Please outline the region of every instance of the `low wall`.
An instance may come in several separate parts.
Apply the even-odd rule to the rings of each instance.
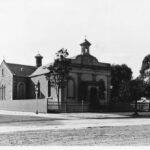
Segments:
[[[36,112],[36,100],[34,99],[28,99],[26,100],[6,100],[0,101],[0,109],[3,110],[11,110],[16,111],[31,112]],[[38,112],[47,113],[47,100],[45,99],[38,99]]]

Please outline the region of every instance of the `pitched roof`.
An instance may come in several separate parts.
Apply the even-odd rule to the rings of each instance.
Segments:
[[[36,69],[36,67],[35,66],[31,66],[19,64],[7,63],[6,64],[10,70],[13,74],[14,75],[22,77],[27,77],[33,73]]]
[[[43,66],[38,67],[30,76],[31,77],[45,74],[49,72],[50,71],[46,68],[53,64],[54,63],[50,63],[48,64],[47,64]]]

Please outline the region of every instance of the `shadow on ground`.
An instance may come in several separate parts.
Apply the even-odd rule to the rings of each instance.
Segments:
[[[43,117],[39,115],[39,116],[28,116],[22,115],[8,115],[0,114],[0,124],[5,123],[9,123],[26,122],[52,122],[59,121],[57,122],[64,120],[75,120],[94,119],[135,119],[133,118],[137,119],[137,118],[141,119],[145,118],[149,119],[150,118],[150,114],[149,112],[145,113],[146,112],[141,113],[140,111],[139,116],[133,116],[133,113],[132,112],[128,113],[79,113],[57,114],[59,115],[53,114],[49,114],[48,118],[43,115]]]

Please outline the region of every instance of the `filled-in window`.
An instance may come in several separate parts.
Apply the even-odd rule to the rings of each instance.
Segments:
[[[74,98],[75,96],[75,84],[73,79],[69,79],[67,85],[67,97],[70,98]]]
[[[25,97],[25,90],[26,92],[25,88],[25,84],[23,82],[19,82],[17,86],[17,97],[20,99],[24,99]]]

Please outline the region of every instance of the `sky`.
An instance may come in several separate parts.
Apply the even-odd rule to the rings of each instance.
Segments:
[[[142,61],[146,55],[150,54],[150,0],[0,0],[0,63],[3,59],[7,62],[31,65],[35,65],[35,55],[39,52],[43,57],[43,65],[53,61],[55,56],[55,53],[62,48],[68,49],[70,57],[81,53],[81,49],[80,45],[84,40],[86,35],[87,40],[91,42],[90,53],[95,56],[101,62],[106,62],[112,64],[127,64],[132,69],[134,78],[138,76],[142,63]]]

